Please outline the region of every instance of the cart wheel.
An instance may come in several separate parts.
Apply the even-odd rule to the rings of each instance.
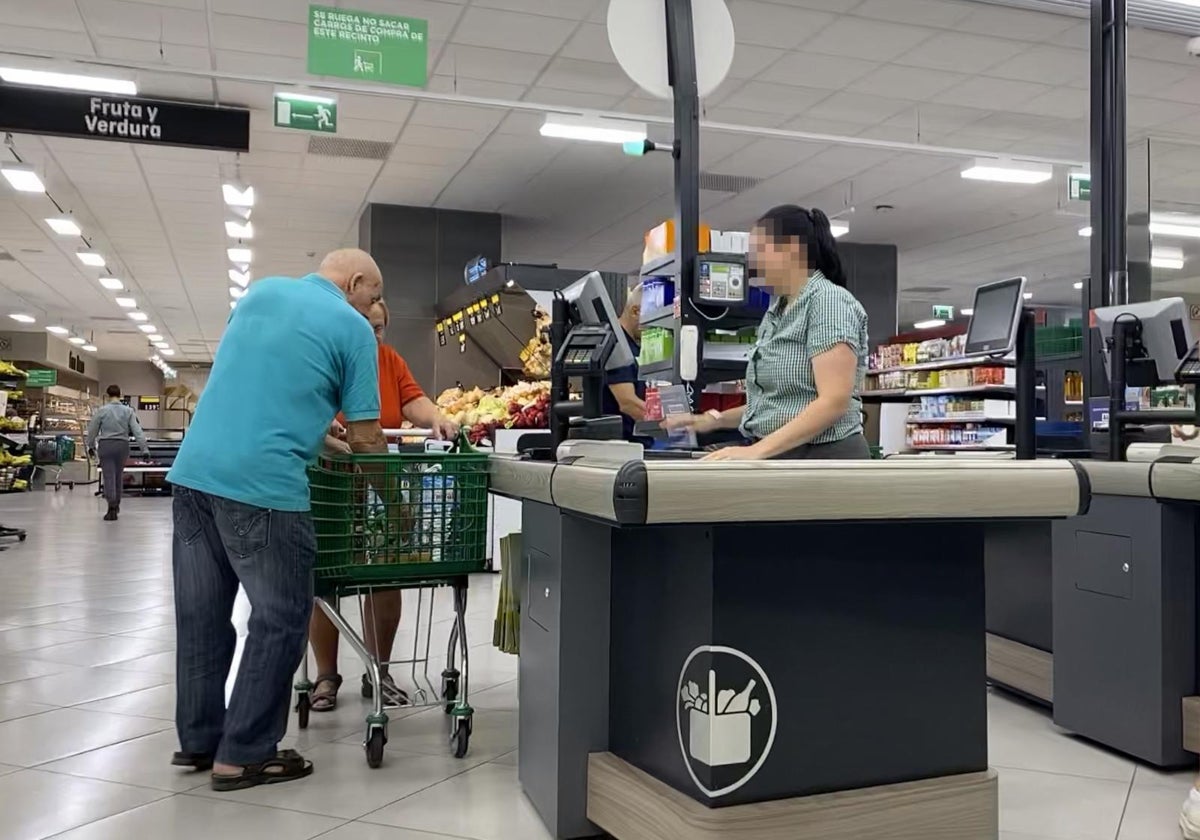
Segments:
[[[463,717],[456,721],[451,741],[453,748],[453,753],[455,758],[460,759],[464,758],[467,754],[469,746],[469,742],[472,731],[472,721],[471,717]]]
[[[18,537],[19,542],[25,542],[27,537],[27,533],[21,533]]]
[[[308,728],[311,709],[311,698],[309,692],[300,692],[297,697],[296,711],[298,716],[298,724],[300,729],[304,730]]]
[[[372,769],[376,769],[380,767],[382,763],[384,748],[387,740],[385,731],[381,728],[372,728],[364,745],[368,766]]]
[[[444,709],[446,714],[451,714],[455,707],[458,696],[459,682],[459,673],[456,669],[452,671],[448,670],[443,672],[441,693],[444,704]]]

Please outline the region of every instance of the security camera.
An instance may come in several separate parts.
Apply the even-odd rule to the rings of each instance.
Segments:
[[[1188,52],[1191,56],[1200,58],[1200,37],[1189,39],[1187,46]]]

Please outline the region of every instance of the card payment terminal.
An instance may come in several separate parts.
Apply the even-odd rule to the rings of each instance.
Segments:
[[[747,305],[749,284],[746,257],[739,254],[700,254],[696,260],[696,277],[694,299],[695,303],[732,307],[741,307]]]

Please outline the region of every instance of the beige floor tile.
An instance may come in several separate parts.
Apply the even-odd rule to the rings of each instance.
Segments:
[[[0,702],[7,700],[63,705],[76,705],[165,684],[171,681],[169,676],[118,670],[107,667],[75,668],[64,673],[0,685]]]
[[[38,625],[30,627],[0,630],[0,654],[12,654],[32,651],[66,643],[96,638],[96,634],[92,634],[68,630],[52,629],[44,625]]]
[[[57,709],[41,714],[0,723],[0,762],[28,767],[32,767],[162,730],[170,726],[166,721],[69,709]]]
[[[466,838],[459,838],[444,834],[434,834],[360,822],[352,822],[333,830],[327,834],[321,836],[320,840],[466,840]]]
[[[175,718],[176,690],[173,682],[90,702],[75,707],[87,711],[94,711],[161,719],[173,722]]]
[[[1003,831],[1064,840],[1112,840],[1116,835],[1130,785],[1126,782],[1052,774],[1012,769],[1000,769],[999,773],[1000,785],[1000,826]]]
[[[25,770],[0,777],[0,813],[4,840],[41,840],[82,825],[147,804],[164,796],[163,792],[93,780],[83,779],[35,770]],[[154,835],[141,835],[147,840]]]
[[[1169,787],[1135,785],[1129,796],[1118,840],[1179,840],[1181,834],[1179,826],[1180,811],[1186,795],[1186,790],[1182,793]]]
[[[170,766],[171,755],[178,749],[178,739],[172,727],[147,735],[126,740],[39,766],[43,770],[81,777],[157,789],[172,793],[188,791],[209,784],[210,774],[190,771]]]

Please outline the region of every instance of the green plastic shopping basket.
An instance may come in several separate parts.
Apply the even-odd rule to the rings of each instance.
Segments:
[[[460,439],[456,451],[322,457],[309,471],[311,509],[317,541],[316,580],[319,590],[373,586],[406,585],[484,571],[486,562],[488,457]]]

